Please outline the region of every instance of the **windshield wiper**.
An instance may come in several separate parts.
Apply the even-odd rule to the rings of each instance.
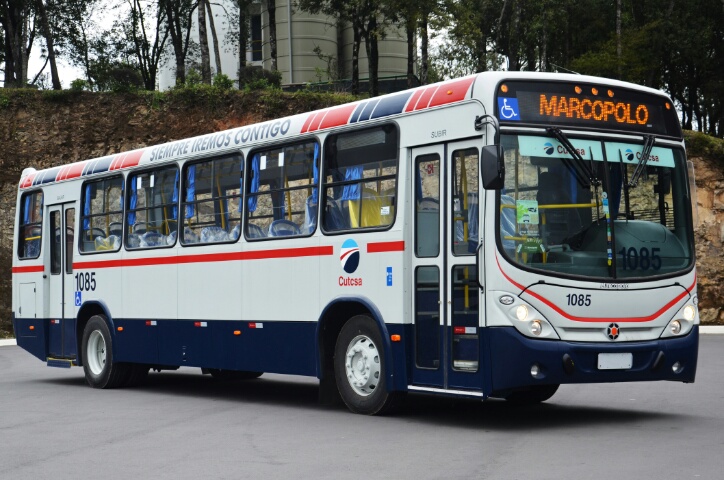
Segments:
[[[631,179],[628,184],[629,187],[636,187],[639,179],[641,175],[645,170],[645,168],[650,156],[650,154],[657,138],[653,135],[644,135],[644,143],[642,153],[638,163],[632,175]]]
[[[581,186],[588,187],[592,184],[596,186],[600,185],[600,182],[594,174],[592,166],[593,159],[591,158],[591,165],[588,165],[562,131],[557,127],[551,127],[546,129],[548,133],[556,139],[567,151],[570,156],[575,162],[573,165],[567,158],[563,158],[564,162],[574,175]]]

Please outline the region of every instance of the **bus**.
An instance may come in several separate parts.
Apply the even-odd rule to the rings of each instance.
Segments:
[[[397,93],[42,170],[25,168],[19,181],[13,243],[13,319],[18,345],[52,367],[82,366],[87,383],[94,388],[126,387],[144,381],[149,371],[194,367],[221,379],[253,380],[265,372],[318,377],[322,401],[342,400],[354,413],[379,414],[392,410],[408,391],[530,404],[548,400],[562,384],[667,380],[688,383],[696,379],[699,325],[693,236],[692,167],[687,163],[682,132],[673,102],[659,91],[627,83],[589,76],[516,72],[487,72]]]

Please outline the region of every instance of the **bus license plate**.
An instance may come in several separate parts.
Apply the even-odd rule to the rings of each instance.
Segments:
[[[632,353],[600,353],[598,356],[598,370],[621,370],[630,369],[632,366],[632,361],[633,357]]]

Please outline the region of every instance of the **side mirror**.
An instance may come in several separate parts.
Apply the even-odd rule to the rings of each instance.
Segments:
[[[505,169],[503,148],[499,145],[489,145],[482,148],[482,156],[480,169],[482,177],[483,188],[487,190],[501,190],[504,186]]]

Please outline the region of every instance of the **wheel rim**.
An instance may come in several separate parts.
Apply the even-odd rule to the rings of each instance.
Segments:
[[[102,334],[98,330],[94,330],[90,335],[88,340],[86,356],[88,362],[88,366],[94,375],[100,375],[105,367],[106,359],[106,344]]]
[[[347,349],[345,360],[345,368],[348,381],[353,390],[359,395],[364,396],[368,396],[372,394],[379,384],[381,367],[380,356],[377,348],[370,338],[364,335],[358,335],[350,343]]]

